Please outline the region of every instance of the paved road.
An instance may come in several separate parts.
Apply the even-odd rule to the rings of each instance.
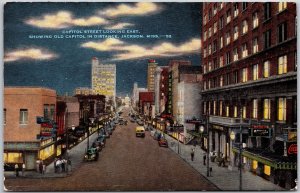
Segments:
[[[82,163],[71,176],[63,178],[31,179],[7,179],[4,184],[8,190],[17,191],[185,191],[218,190],[213,184],[208,181],[194,169],[179,157],[171,150],[167,148],[158,147],[157,141],[153,140],[148,131],[145,138],[136,138],[134,132],[136,124],[130,123],[126,126],[118,126],[109,140],[107,139],[106,147],[103,149],[97,162]]]

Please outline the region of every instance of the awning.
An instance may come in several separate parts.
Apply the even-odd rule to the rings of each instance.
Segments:
[[[268,157],[262,154],[259,154],[251,152],[247,150],[243,149],[242,152],[242,156],[246,157],[250,159],[255,160],[259,162],[272,167],[275,169],[295,170],[297,170],[297,161],[290,161],[278,158],[278,155],[274,155],[270,154],[269,155]],[[239,153],[239,149],[235,147],[233,147],[232,150],[233,152],[238,153]],[[276,158],[272,158],[272,156],[276,156]]]

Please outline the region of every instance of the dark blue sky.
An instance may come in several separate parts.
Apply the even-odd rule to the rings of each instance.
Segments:
[[[138,82],[139,86],[146,87],[146,82],[147,60],[150,58],[156,59],[159,65],[167,65],[170,59],[188,59],[192,61],[193,65],[201,65],[200,52],[188,52],[180,54],[176,53],[171,56],[147,56],[147,52],[143,57],[127,59],[114,60],[121,50],[109,50],[101,51],[89,48],[85,48],[81,46],[83,43],[91,41],[96,42],[103,41],[106,39],[29,39],[29,35],[47,34],[51,35],[58,34],[62,34],[62,30],[75,29],[104,29],[104,25],[83,26],[77,25],[72,25],[62,28],[45,28],[27,24],[25,23],[30,19],[42,20],[44,14],[54,15],[61,11],[72,13],[72,19],[87,18],[97,15],[103,17],[101,10],[105,10],[118,7],[120,3],[22,3],[6,3],[4,10],[4,44],[5,58],[9,52],[14,59],[16,52],[32,49],[40,49],[47,54],[51,53],[56,56],[50,59],[40,60],[19,55],[12,61],[5,62],[4,69],[4,82],[5,86],[42,86],[55,89],[60,94],[67,92],[73,95],[73,90],[77,87],[90,87],[91,79],[91,58],[95,56],[106,63],[114,63],[117,67],[117,95],[131,94],[134,81]],[[201,27],[201,13],[202,7],[201,3],[155,3],[156,7],[160,7],[157,11],[142,15],[123,15],[115,17],[103,16],[112,25],[118,23],[130,23],[135,25],[126,28],[139,30],[141,34],[156,34],[163,35],[167,34],[172,35],[171,39],[162,38],[160,39],[119,39],[128,46],[133,45],[141,46],[145,48],[152,48],[165,43],[171,43],[176,47],[189,42],[193,39],[200,39]],[[122,3],[132,7],[138,6],[135,3]]]

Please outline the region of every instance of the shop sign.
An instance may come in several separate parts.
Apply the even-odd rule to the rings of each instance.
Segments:
[[[265,125],[254,125],[250,128],[251,136],[254,137],[270,137],[271,135],[271,131],[269,127]]]
[[[190,119],[192,120],[186,120],[186,123],[196,124],[197,123],[202,123],[202,120],[194,119]]]
[[[53,128],[53,124],[47,123],[41,123],[41,127],[48,128]]]
[[[297,144],[295,143],[293,143],[289,145],[288,148],[288,155],[295,155],[293,154],[297,155]]]
[[[297,132],[295,132],[289,131],[288,134],[288,141],[296,141],[297,139]]]
[[[172,132],[183,132],[184,130],[184,129],[183,125],[174,125],[170,128]]]
[[[224,131],[224,127],[216,125],[213,125],[212,128],[217,130]]]

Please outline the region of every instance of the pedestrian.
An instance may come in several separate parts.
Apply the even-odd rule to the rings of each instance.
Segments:
[[[65,172],[65,161],[64,157],[61,161],[61,164],[62,172]]]
[[[42,173],[45,174],[46,172],[46,164],[44,162],[43,164],[42,167],[43,165],[42,169]]]
[[[19,168],[18,164],[15,164],[15,172],[17,178],[19,175]]]
[[[25,171],[26,167],[24,162],[22,165],[22,176],[24,176]]]
[[[43,167],[43,161],[41,161],[39,165],[39,171],[42,175]]]
[[[194,159],[195,148],[193,146],[191,149],[191,161],[195,160]]]
[[[39,158],[36,162],[36,171],[39,172],[39,166],[40,162]]]
[[[54,163],[54,172],[57,173],[57,158],[55,158]]]
[[[61,159],[59,158],[56,163],[57,171],[59,174],[61,170]]]
[[[206,165],[206,154],[204,154],[203,157],[203,165]]]

